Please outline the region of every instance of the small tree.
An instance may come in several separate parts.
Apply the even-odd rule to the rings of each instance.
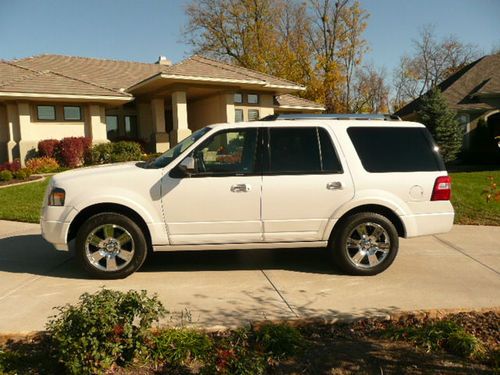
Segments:
[[[445,162],[456,160],[456,155],[460,152],[463,140],[463,132],[457,119],[454,111],[449,108],[439,88],[434,88],[422,98],[418,114],[422,123],[425,124],[433,136],[440,149],[440,152]]]

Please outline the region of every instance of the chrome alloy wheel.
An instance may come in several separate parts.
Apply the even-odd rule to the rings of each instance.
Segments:
[[[133,237],[127,230],[120,226],[113,224],[105,224],[94,229],[87,237],[85,243],[85,254],[89,262],[96,268],[103,271],[110,272],[121,270],[129,264],[133,259],[135,250]]]
[[[347,254],[349,259],[357,268],[370,269],[378,265],[385,260],[389,253],[390,247],[391,246],[388,232],[379,224],[371,222],[366,222],[358,225],[351,231],[347,239],[346,248]]]

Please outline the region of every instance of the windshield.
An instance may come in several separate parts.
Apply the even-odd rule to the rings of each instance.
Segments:
[[[174,147],[170,149],[163,154],[149,162],[147,166],[149,168],[162,168],[169,164],[173,160],[199,139],[206,133],[212,129],[208,127],[205,127],[195,132],[188,137],[183,140]]]

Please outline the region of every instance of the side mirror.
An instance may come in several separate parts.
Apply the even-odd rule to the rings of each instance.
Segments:
[[[189,156],[184,159],[181,162],[178,166],[179,169],[187,176],[195,172],[195,160],[193,157]]]

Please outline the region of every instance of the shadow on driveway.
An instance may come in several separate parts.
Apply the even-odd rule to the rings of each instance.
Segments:
[[[333,268],[324,249],[276,249],[272,250],[255,250],[189,251],[161,252],[150,255],[143,266],[138,272],[144,273],[153,272],[225,271],[232,270],[269,270],[274,269],[321,274],[338,274],[337,270]],[[29,235],[14,236],[0,239],[0,272],[23,273],[45,276],[66,278],[89,279],[88,275],[82,271],[73,257],[67,252],[61,252],[56,250],[39,235]]]

